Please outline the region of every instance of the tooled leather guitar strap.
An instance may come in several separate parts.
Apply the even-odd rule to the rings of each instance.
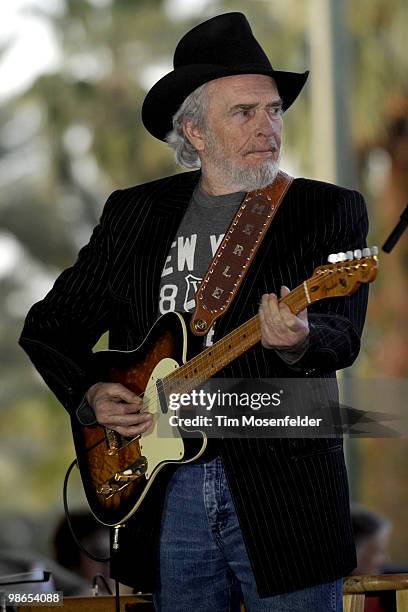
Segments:
[[[280,170],[277,176],[271,185],[263,189],[247,193],[241,205],[215,254],[208,270],[196,294],[196,309],[190,321],[191,331],[199,337],[207,334],[214,321],[226,312],[233,300],[268,229],[288,189],[294,178]]]

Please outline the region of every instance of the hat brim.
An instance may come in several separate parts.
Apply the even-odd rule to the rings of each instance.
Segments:
[[[146,96],[142,108],[142,121],[147,130],[158,139],[164,141],[167,135],[172,129],[172,118],[188,95],[201,85],[213,80],[229,76],[247,74],[261,74],[271,76],[275,81],[280,95],[283,101],[283,111],[287,110],[299,95],[308,77],[309,71],[302,73],[279,71],[248,65],[235,69],[228,67],[216,66],[212,64],[198,64],[179,67],[161,78],[151,89]]]

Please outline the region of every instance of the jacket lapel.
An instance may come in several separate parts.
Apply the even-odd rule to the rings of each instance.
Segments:
[[[172,178],[159,189],[154,196],[154,203],[149,212],[149,217],[146,221],[146,228],[144,232],[143,243],[134,274],[134,287],[135,295],[134,302],[137,307],[137,318],[144,336],[156,320],[158,312],[160,279],[167,255],[188,205],[195,187],[200,177],[200,172],[189,172]]]
[[[175,177],[170,177],[172,180],[163,186],[161,192],[157,194],[156,202],[152,210],[152,216],[162,218],[173,219],[179,224],[184,214],[192,195],[201,175],[200,171],[194,171],[181,174]]]

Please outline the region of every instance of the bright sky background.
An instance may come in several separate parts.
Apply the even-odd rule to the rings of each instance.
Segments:
[[[29,13],[32,7],[39,8],[48,12],[60,12],[63,8],[63,0],[2,0],[0,4],[0,48],[8,43],[8,47],[0,61],[0,99],[16,94],[27,88],[39,74],[56,69],[62,60],[52,29],[44,20]],[[202,13],[211,0],[165,0],[165,9],[168,15],[182,19]],[[111,0],[89,0],[95,7],[109,5]],[[155,73],[147,80],[153,82],[162,76]]]
[[[62,9],[60,0],[8,0],[0,3],[0,47],[8,46],[0,60],[0,98],[8,97],[25,89],[40,73],[56,69],[60,60],[58,49],[52,30],[43,19],[30,14],[30,7],[44,8],[48,11],[57,11]]]
[[[58,14],[63,10],[64,4],[63,0],[0,0],[0,50],[5,51],[0,56],[0,102],[27,89],[40,74],[55,71],[64,61],[52,28],[48,25],[47,20],[32,13],[35,9]],[[10,310],[18,315],[24,314],[32,302],[41,298],[51,286],[52,279],[39,264],[32,262],[22,246],[13,235],[0,229],[0,279],[5,276],[12,275],[21,282],[22,291],[17,290],[9,296]],[[210,4],[212,0],[165,0],[164,8],[168,15],[176,19],[186,19],[199,14]],[[160,66],[151,66],[142,77],[143,84],[147,89],[166,72],[172,68],[169,64]],[[3,159],[0,175],[0,183],[19,180]],[[88,0],[96,9],[110,4],[112,0]],[[13,167],[27,172],[27,162],[22,166],[19,160]],[[17,278],[19,270],[24,270],[22,279]],[[3,137],[6,137],[7,126],[3,127]],[[16,134],[15,126],[11,126],[11,133]],[[31,168],[31,173],[35,172],[36,168]],[[20,113],[19,122],[23,119]],[[38,162],[38,151],[35,158]],[[27,137],[27,129],[23,130]]]

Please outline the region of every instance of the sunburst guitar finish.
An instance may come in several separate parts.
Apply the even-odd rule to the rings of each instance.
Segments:
[[[144,398],[144,408],[154,415],[154,425],[149,432],[133,440],[126,439],[112,431],[98,425],[87,427],[79,426],[75,418],[71,420],[78,464],[90,509],[98,520],[106,525],[113,526],[126,521],[136,511],[155,481],[158,474],[166,465],[187,463],[199,459],[208,444],[204,432],[200,437],[183,440],[180,428],[168,426],[168,419],[159,417],[163,410],[156,385],[168,376],[175,373],[188,359],[201,350],[203,339],[192,336],[187,344],[188,331],[187,324],[189,315],[182,315],[178,313],[169,313],[162,316],[151,329],[143,344],[133,351],[100,351],[94,354],[94,367],[100,374],[100,381],[120,383]],[[140,464],[141,475],[137,472]]]

